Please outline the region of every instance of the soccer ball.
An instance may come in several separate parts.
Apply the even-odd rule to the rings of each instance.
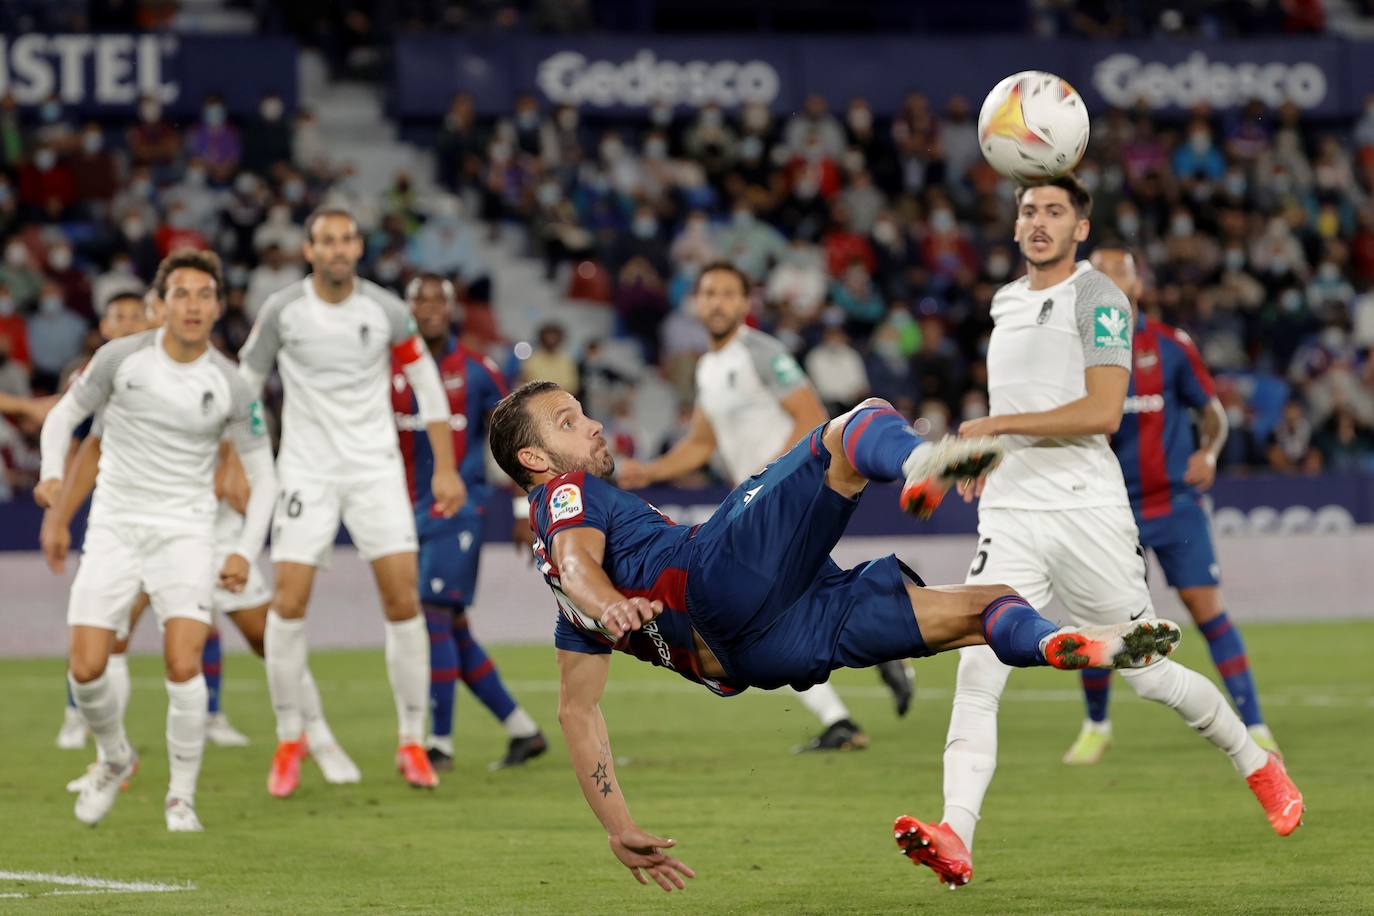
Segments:
[[[1056,75],[1042,71],[1023,71],[1002,79],[987,96],[980,111],[978,129],[980,147],[986,160],[999,173],[1020,183],[1030,183],[1063,175],[1075,167],[1083,156],[1089,137],[1089,117],[1083,100],[1071,85]]]

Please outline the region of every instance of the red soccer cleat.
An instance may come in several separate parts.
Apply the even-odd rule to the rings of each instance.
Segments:
[[[1103,668],[1116,669],[1145,667],[1172,654],[1182,636],[1176,624],[1161,618],[1134,622],[1096,626],[1071,626],[1063,628],[1051,636],[1044,646],[1044,654],[1049,665],[1062,670],[1077,670],[1085,668]]]
[[[936,442],[923,442],[913,451],[904,464],[905,480],[899,499],[901,510],[924,520],[929,518],[941,502],[947,490],[961,480],[975,480],[989,474],[1002,460],[1004,450],[1000,443],[992,437],[962,438],[950,436]]]
[[[396,753],[396,761],[397,769],[411,786],[419,788],[435,788],[440,782],[424,748],[419,743],[410,743],[399,746]]]
[[[300,776],[300,764],[306,752],[305,742],[299,739],[295,741],[281,741],[278,745],[272,761],[267,783],[269,792],[273,797],[284,798],[290,796],[298,787]]]
[[[968,884],[972,876],[971,854],[961,839],[947,824],[927,825],[912,817],[904,815],[896,819],[894,826],[894,836],[901,851],[916,864],[924,865],[932,870],[940,881],[951,889]]]
[[[1261,804],[1272,827],[1281,836],[1288,836],[1300,826],[1305,808],[1301,793],[1286,771],[1282,758],[1273,752],[1268,752],[1269,762],[1263,767],[1246,778],[1247,783]]]

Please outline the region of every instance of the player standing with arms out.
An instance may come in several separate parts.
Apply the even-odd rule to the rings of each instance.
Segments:
[[[873,398],[812,431],[760,473],[739,484],[701,526],[678,526],[642,499],[608,483],[616,466],[599,424],[585,416],[577,400],[552,382],[533,381],[512,392],[491,416],[491,447],[500,466],[528,493],[538,565],[558,604],[554,641],[560,673],[559,719],[583,796],[606,830],[612,851],[642,884],[648,875],[666,891],[695,875],[666,852],[676,841],[650,835],[636,825],[620,792],[607,727],[599,705],[615,650],[674,672],[722,697],[750,687],[801,689],[827,680],[834,669],[921,657],[961,646],[985,643],[1008,665],[1078,668],[1091,664],[1143,666],[1172,652],[1180,635],[1175,624],[1152,620],[1089,628],[1057,628],[1003,584],[925,588],[917,575],[891,554],[843,571],[830,558],[870,480],[905,481],[899,501],[904,510],[925,518],[956,479],[981,479],[1003,454],[993,439],[955,439],[925,444],[888,402]]]
[[[252,560],[262,548],[275,494],[271,452],[257,397],[208,341],[221,309],[222,274],[216,255],[186,249],[173,252],[159,267],[155,284],[167,308],[166,325],[104,345],[45,421],[41,441],[43,469],[35,497],[50,506],[62,487],[62,466],[75,428],[87,416],[100,409],[104,444],[82,562],[72,586],[68,616],[71,632],[69,680],[74,697],[102,751],[103,763],[78,794],[74,813],[84,823],[97,824],[111,809],[123,781],[131,775],[138,760],[124,733],[118,702],[105,669],[116,632],[127,628],[130,605],[140,591],[146,592],[163,628],[168,694],[167,737],[170,777],[165,809],[167,828],[174,832],[202,830],[193,805],[205,738],[207,690],[200,668],[203,646],[211,624],[211,594],[216,581],[212,527],[215,513],[214,468],[221,438],[229,434],[254,489],[240,541],[218,569],[218,583],[231,591],[243,590]]]
[[[397,768],[411,785],[431,788],[439,783],[423,747],[429,679],[428,638],[418,599],[416,530],[389,397],[392,364],[398,365],[414,392],[435,460],[430,485],[436,512],[447,519],[466,501],[464,487],[455,469],[447,401],[436,368],[404,303],[390,292],[354,274],[364,248],[356,222],[345,209],[321,209],[306,219],[303,253],[313,273],[267,299],[240,354],[240,370],[258,392],[275,363],[284,386],[282,433],[278,460],[280,492],[273,521],[271,554],[275,571],[275,593],[266,629],[266,664],[279,741],[267,781],[270,794],[288,797],[298,787],[300,762],[307,750],[301,683],[307,664],[305,617],[316,569],[328,565],[340,520],[346,526],[362,558],[372,566],[386,620],[385,657],[398,717]],[[336,744],[326,748],[308,747],[330,783],[354,782],[360,775]]]
[[[718,261],[702,268],[693,291],[695,313],[710,335],[710,351],[702,356],[695,367],[696,403],[687,435],[664,455],[650,462],[621,461],[618,484],[631,490],[680,477],[705,466],[718,451],[725,464],[733,485],[737,485],[780,456],[828,417],[824,407],[800,366],[779,341],[744,324],[750,307],[748,278],[731,263]],[[869,739],[852,717],[833,685],[823,682],[798,693],[805,706],[821,720],[824,731],[799,750],[813,751],[867,747]],[[899,715],[905,715],[912,697],[912,684],[903,662],[897,660],[880,666],[880,675],[893,692]]]
[[[1078,245],[1088,238],[1092,196],[1070,175],[1018,190],[1015,238],[1027,262],[1028,275],[1000,289],[992,302],[993,329],[987,356],[991,416],[961,424],[960,436],[1006,436],[1007,459],[982,483],[960,487],[968,500],[981,495],[977,550],[966,583],[1007,582],[1034,607],[1045,608],[1057,593],[1076,622],[1103,624],[1154,618],[1135,526],[1120,467],[1106,440],[1119,425],[1130,376],[1131,303],[1105,275],[1074,259]],[[998,704],[1011,670],[984,647],[962,648],[944,758],[944,817],[937,826],[904,816],[896,825],[899,844],[915,862],[931,867],[943,883],[958,886],[972,879],[972,841],[982,802],[996,767]],[[1140,696],[1173,708],[1193,730],[1225,752],[1255,793],[1276,832],[1286,836],[1299,826],[1304,802],[1278,756],[1259,747],[1213,683],[1170,659],[1123,675]]]
[[[1264,721],[1241,635],[1221,606],[1219,572],[1208,515],[1200,496],[1215,480],[1216,462],[1227,437],[1228,421],[1211,376],[1190,337],[1182,331],[1138,313],[1132,347],[1133,369],[1121,425],[1110,443],[1120,462],[1143,546],[1155,552],[1169,585],[1174,588],[1208,643],[1212,658],[1246,727],[1262,749],[1279,751]],[[1063,761],[1069,764],[1098,763],[1111,741],[1111,726],[1107,715],[1111,672],[1091,669],[1082,673],[1088,717]],[[1136,308],[1143,283],[1131,253],[1121,248],[1099,248],[1090,258],[1093,266],[1117,283]],[[1200,439],[1195,443],[1190,410],[1200,412]]]
[[[486,433],[488,416],[507,391],[494,362],[464,345],[453,332],[456,302],[452,283],[439,275],[426,273],[413,278],[405,293],[419,333],[438,368],[448,401],[454,458],[467,493],[467,501],[457,514],[447,519],[437,515],[429,485],[435,459],[426,438],[416,435],[416,400],[400,364],[393,364],[392,399],[419,541],[419,596],[429,631],[431,733],[426,742],[428,756],[437,771],[453,767],[452,735],[456,680],[460,679],[503,725],[510,738],[506,754],[493,768],[518,765],[545,752],[547,744],[536,723],[508,692],[495,665],[471,634],[466,611],[475,596],[486,504],[491,492],[486,480]],[[529,529],[524,520],[516,520],[517,528]]]

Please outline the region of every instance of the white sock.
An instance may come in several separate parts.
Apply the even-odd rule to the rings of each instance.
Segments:
[[[1268,754],[1257,745],[1240,718],[1231,708],[1215,684],[1196,672],[1167,659],[1147,667],[1123,671],[1123,676],[1142,698],[1162,703],[1178,712],[1188,726],[1226,753],[1242,776],[1247,777],[1268,763]]]
[[[386,621],[385,652],[388,673],[394,696],[398,719],[398,735],[400,744],[421,743],[426,733],[426,723],[430,677],[428,632],[424,616],[417,615],[404,621]]]
[[[131,681],[127,656],[123,654],[113,654],[107,659],[106,674],[110,679],[119,707],[121,719],[126,715],[131,692]]]
[[[971,851],[976,827],[984,797],[995,773],[997,749],[997,717],[1001,695],[1011,669],[998,660],[992,650],[984,645],[961,649],[953,704],[943,759],[943,791],[945,807],[942,817]]]
[[[795,692],[805,706],[820,719],[823,726],[827,728],[837,722],[849,718],[849,712],[834,687],[827,683],[822,683],[804,690]]]
[[[265,662],[269,691],[277,721],[277,736],[279,741],[297,741],[303,732],[301,692],[302,672],[307,670],[306,619],[284,619],[274,611],[269,611],[264,638]]]
[[[522,707],[518,706],[501,723],[511,738],[525,738],[532,737],[539,732],[538,726],[529,714]]]
[[[68,681],[76,704],[91,731],[97,746],[99,759],[125,762],[132,756],[133,751],[127,739],[115,692],[107,672],[86,683],[78,683],[68,672]]]
[[[299,707],[307,742],[312,747],[327,747],[337,743],[335,738],[324,716],[319,692],[310,669],[306,666],[300,679]]]
[[[180,683],[166,681],[168,703],[166,735],[170,773],[168,796],[193,801],[204,749],[207,714],[208,690],[203,674],[198,674],[191,679]]]

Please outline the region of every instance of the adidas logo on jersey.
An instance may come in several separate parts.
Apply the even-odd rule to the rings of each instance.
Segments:
[[[1162,395],[1155,394],[1151,395],[1126,397],[1122,411],[1127,414],[1151,413],[1162,412],[1165,408],[1165,402]]]

